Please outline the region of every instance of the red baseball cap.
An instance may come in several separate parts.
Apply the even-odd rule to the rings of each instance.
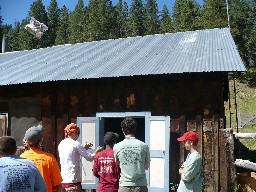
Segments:
[[[192,131],[187,131],[189,132],[185,132],[183,135],[183,136],[180,137],[176,140],[180,141],[184,141],[188,140],[193,141],[198,141],[198,137],[197,133],[196,133]]]

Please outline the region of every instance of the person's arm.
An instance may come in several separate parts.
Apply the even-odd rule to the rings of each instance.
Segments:
[[[61,192],[62,188],[61,186],[62,178],[60,172],[59,166],[57,162],[57,161],[53,155],[52,158],[50,165],[51,182],[53,184],[54,192]]]
[[[150,155],[149,148],[147,145],[145,150],[146,150],[145,166],[145,170],[148,170],[150,166]]]
[[[190,160],[192,161],[187,164],[186,163],[185,169],[184,167],[181,171],[181,179],[185,182],[189,182],[199,173],[201,165],[201,160],[200,158],[196,158],[192,160]]]
[[[100,177],[98,173],[99,171],[98,159],[96,155],[94,158],[93,170],[91,171],[93,171],[93,175],[98,178]]]
[[[113,148],[115,161],[120,167],[120,163],[118,155],[118,151],[115,145]]]
[[[94,158],[95,154],[102,150],[102,147],[98,146],[96,149],[95,153],[90,153],[85,149],[86,148],[81,145],[83,144],[78,143],[76,147],[80,155],[86,159],[88,161],[92,162]]]

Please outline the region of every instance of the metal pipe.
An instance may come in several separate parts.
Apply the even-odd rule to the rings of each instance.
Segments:
[[[234,72],[233,74],[234,88],[234,98],[235,102],[234,100],[235,104],[235,108],[236,122],[237,134],[239,132],[238,129],[238,119],[237,104],[236,89],[235,76]]]
[[[228,0],[226,0],[226,4],[227,14],[228,24],[228,28],[230,28],[230,20],[229,11],[229,7]]]
[[[7,35],[6,37],[4,33],[2,40],[2,53],[8,52],[8,38]]]

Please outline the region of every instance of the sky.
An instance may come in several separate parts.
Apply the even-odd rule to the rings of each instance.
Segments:
[[[0,8],[1,6],[0,15],[2,16],[3,20],[3,24],[14,24],[15,20],[21,22],[22,20],[23,19],[27,17],[30,6],[35,0],[0,0]],[[64,4],[71,11],[73,11],[78,0],[57,0],[58,6],[60,9]],[[169,11],[171,11],[175,0],[157,0],[158,7],[159,11],[161,11],[163,7],[164,3],[168,7]],[[46,10],[50,3],[50,0],[42,0]],[[84,5],[88,5],[89,0],[84,0]],[[117,4],[118,0],[112,0],[113,5]],[[198,3],[202,5],[203,4],[203,0],[197,0]],[[130,5],[132,0],[125,0],[128,4],[129,5]]]

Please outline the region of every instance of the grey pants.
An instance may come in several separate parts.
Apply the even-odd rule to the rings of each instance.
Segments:
[[[118,192],[148,192],[147,186],[133,186],[135,187],[131,186],[119,186],[119,188]]]

